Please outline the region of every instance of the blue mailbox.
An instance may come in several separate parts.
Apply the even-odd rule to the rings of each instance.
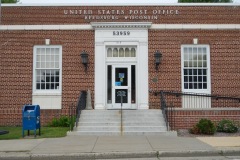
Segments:
[[[24,130],[28,130],[28,137],[29,135],[29,130],[34,130],[34,135],[36,138],[36,130],[39,129],[39,136],[40,134],[40,126],[41,128],[40,121],[40,109],[39,105],[25,105],[22,110],[22,127],[23,125],[22,135],[24,138]]]

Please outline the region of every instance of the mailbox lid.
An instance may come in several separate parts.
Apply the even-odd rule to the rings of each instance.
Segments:
[[[24,116],[24,113],[27,113],[31,115],[35,114],[36,115],[40,116],[40,109],[39,105],[24,105],[24,106],[22,111]]]

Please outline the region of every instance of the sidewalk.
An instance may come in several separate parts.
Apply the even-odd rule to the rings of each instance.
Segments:
[[[169,157],[189,155],[196,156],[217,156],[227,154],[240,156],[240,137],[207,137],[191,138],[185,137],[163,136],[69,136],[62,138],[36,139],[7,140],[0,140],[0,160],[3,159],[19,160],[26,159],[42,160],[47,159],[95,159],[118,158],[153,158],[158,156],[163,157]]]

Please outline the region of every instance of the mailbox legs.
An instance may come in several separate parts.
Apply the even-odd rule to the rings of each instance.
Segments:
[[[34,129],[34,137],[36,138],[37,133],[37,129]],[[30,136],[30,130],[27,130],[27,135]],[[41,136],[41,128],[39,128],[39,136]],[[22,136],[24,139],[24,128],[22,131]]]

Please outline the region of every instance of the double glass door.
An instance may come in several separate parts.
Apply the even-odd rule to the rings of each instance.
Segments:
[[[108,86],[107,91],[107,99],[108,109],[120,109],[122,104],[122,109],[135,109],[136,107],[136,78],[135,80],[136,74],[136,70],[135,65],[130,65],[127,64],[123,65],[108,65],[107,82]]]

